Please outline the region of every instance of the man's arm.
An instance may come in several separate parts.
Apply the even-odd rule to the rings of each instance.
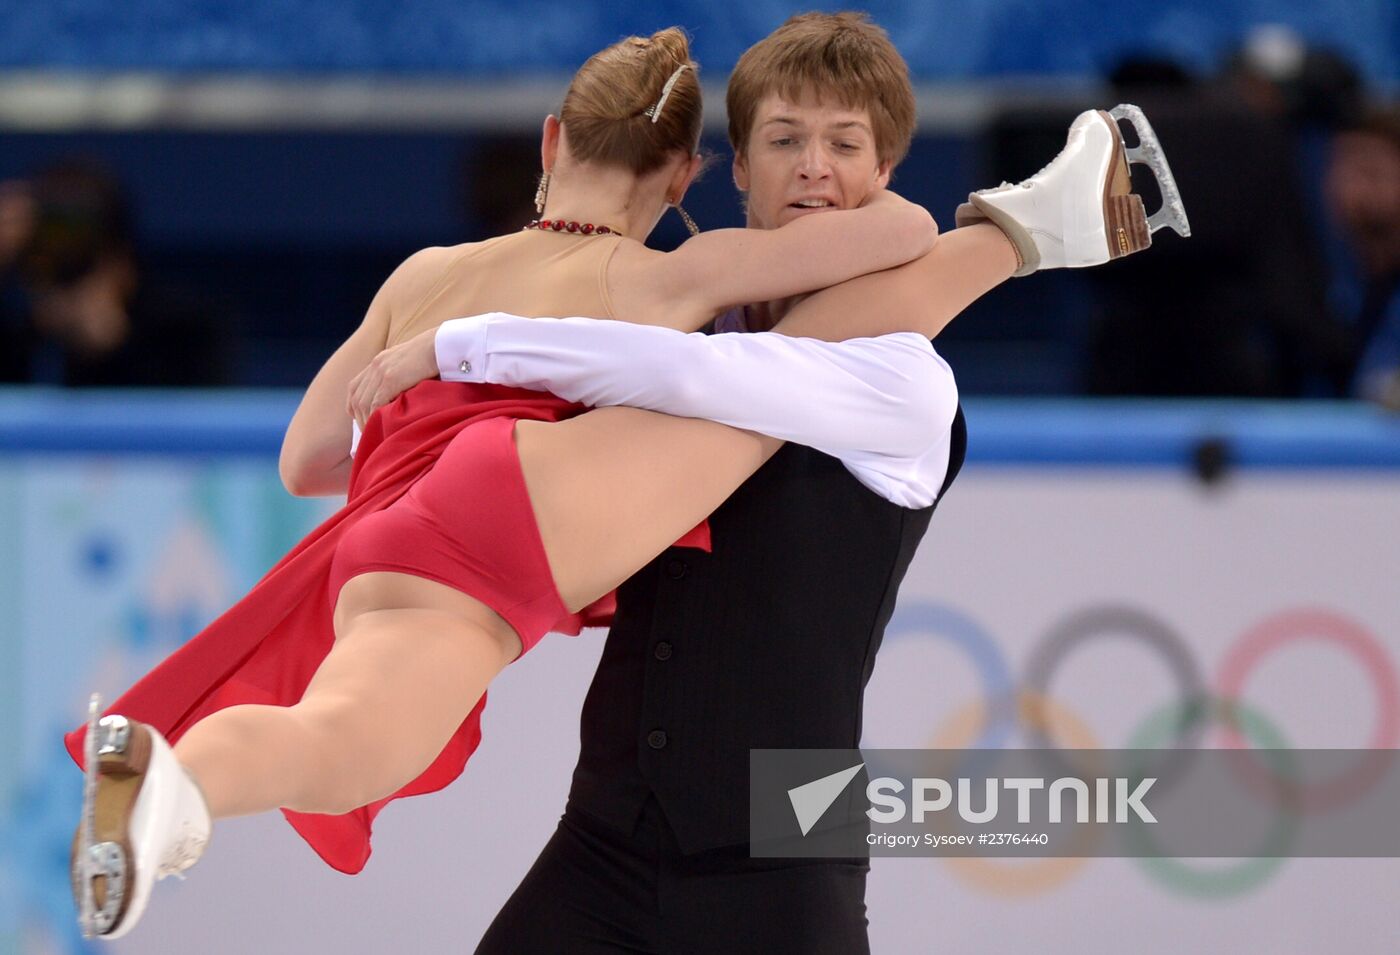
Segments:
[[[932,504],[946,472],[948,430],[958,403],[953,374],[926,339],[912,333],[836,344],[784,336],[687,334],[663,328],[581,318],[525,319],[499,313],[443,323],[435,337],[437,363],[443,380],[486,382],[549,391],[565,399],[595,406],[625,405],[686,417],[703,418],[804,444],[839,458],[864,484],[894,502],[913,507]]]

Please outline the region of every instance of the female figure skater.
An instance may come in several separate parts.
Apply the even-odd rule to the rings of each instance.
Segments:
[[[382,349],[452,317],[495,306],[530,315],[573,314],[698,328],[732,303],[780,298],[902,263],[930,251],[937,229],[927,212],[882,190],[863,208],[808,218],[781,232],[710,232],[668,255],[641,245],[668,205],[677,205],[700,166],[701,92],[684,34],[674,29],[619,42],[591,58],[574,77],[558,120],[546,120],[539,205],[546,217],[516,235],[414,254],[388,279],[359,328],[318,373],[288,429],[280,470],[294,494],[350,492],[346,507],[310,535],[246,597],[124,695],[93,731],[70,733],[69,750],[93,767],[89,796],[75,846],[74,887],[88,933],[116,939],[135,926],[156,877],[182,870],[199,858],[213,819],[280,808],[330,865],[357,872],[368,858],[371,820],[390,798],[436,790],[453,780],[480,739],[479,718],[488,681],[550,630],[572,631],[608,616],[608,605],[588,608],[690,528],[704,544],[703,518],[772,452],[756,435],[745,453],[714,461],[715,443],[687,433],[694,425],[621,409],[602,412],[588,428],[535,428],[585,410],[553,396],[497,387],[434,383],[372,420],[352,460],[346,385]]]
[[[624,41],[589,59],[571,84],[559,121],[545,123],[540,204],[544,218],[517,235],[416,254],[389,278],[360,327],[319,372],[289,428],[280,465],[294,493],[350,492],[346,506],[277,565],[252,592],[118,701],[111,716],[68,739],[75,756],[85,747],[91,789],[76,844],[74,884],[87,931],[113,939],[128,932],[141,914],[154,878],[189,868],[207,843],[211,819],[279,808],[330,865],[355,873],[368,858],[370,822],[389,799],[436,790],[454,779],[477,743],[486,683],[549,630],[571,631],[607,616],[611,590],[677,538],[706,547],[705,517],[778,448],[777,439],[622,407],[589,412],[550,395],[484,385],[432,381],[370,417],[353,462],[344,405],[347,386],[385,346],[417,340],[450,317],[502,307],[524,315],[582,315],[694,329],[735,303],[780,299],[922,257],[933,245],[936,229],[925,212],[883,191],[891,163],[875,163],[862,208],[804,213],[842,201],[800,196],[784,229],[712,232],[665,256],[639,244],[669,204],[677,204],[698,167],[699,88],[683,34],[672,30]],[[1006,277],[1028,258],[1001,241]],[[923,367],[933,375],[942,365],[923,339]],[[1106,170],[1121,150],[1121,143],[1093,160]],[[1108,198],[1101,174],[1089,204]]]

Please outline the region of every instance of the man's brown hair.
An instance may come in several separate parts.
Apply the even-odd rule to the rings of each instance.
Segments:
[[[897,165],[908,152],[915,121],[915,104],[907,65],[884,32],[863,13],[844,12],[835,14],[809,13],[795,16],[743,54],[730,77],[727,100],[730,141],[738,157],[745,155],[759,102],[773,92],[795,103],[812,94],[850,109],[869,111],[879,160]]]

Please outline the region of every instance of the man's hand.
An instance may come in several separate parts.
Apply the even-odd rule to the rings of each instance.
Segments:
[[[347,410],[362,430],[373,411],[388,403],[421,381],[439,376],[435,350],[435,328],[426,331],[400,344],[381,351],[348,385]]]

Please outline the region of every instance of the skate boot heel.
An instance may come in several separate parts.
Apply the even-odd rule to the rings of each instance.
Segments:
[[[1110,196],[1106,205],[1106,223],[1108,233],[1110,258],[1119,258],[1149,248],[1152,240],[1144,204],[1140,196],[1131,194]]]
[[[97,753],[100,775],[117,778],[144,773],[149,765],[151,754],[150,734],[134,731],[131,723],[123,716],[113,715],[104,718],[98,722]]]

